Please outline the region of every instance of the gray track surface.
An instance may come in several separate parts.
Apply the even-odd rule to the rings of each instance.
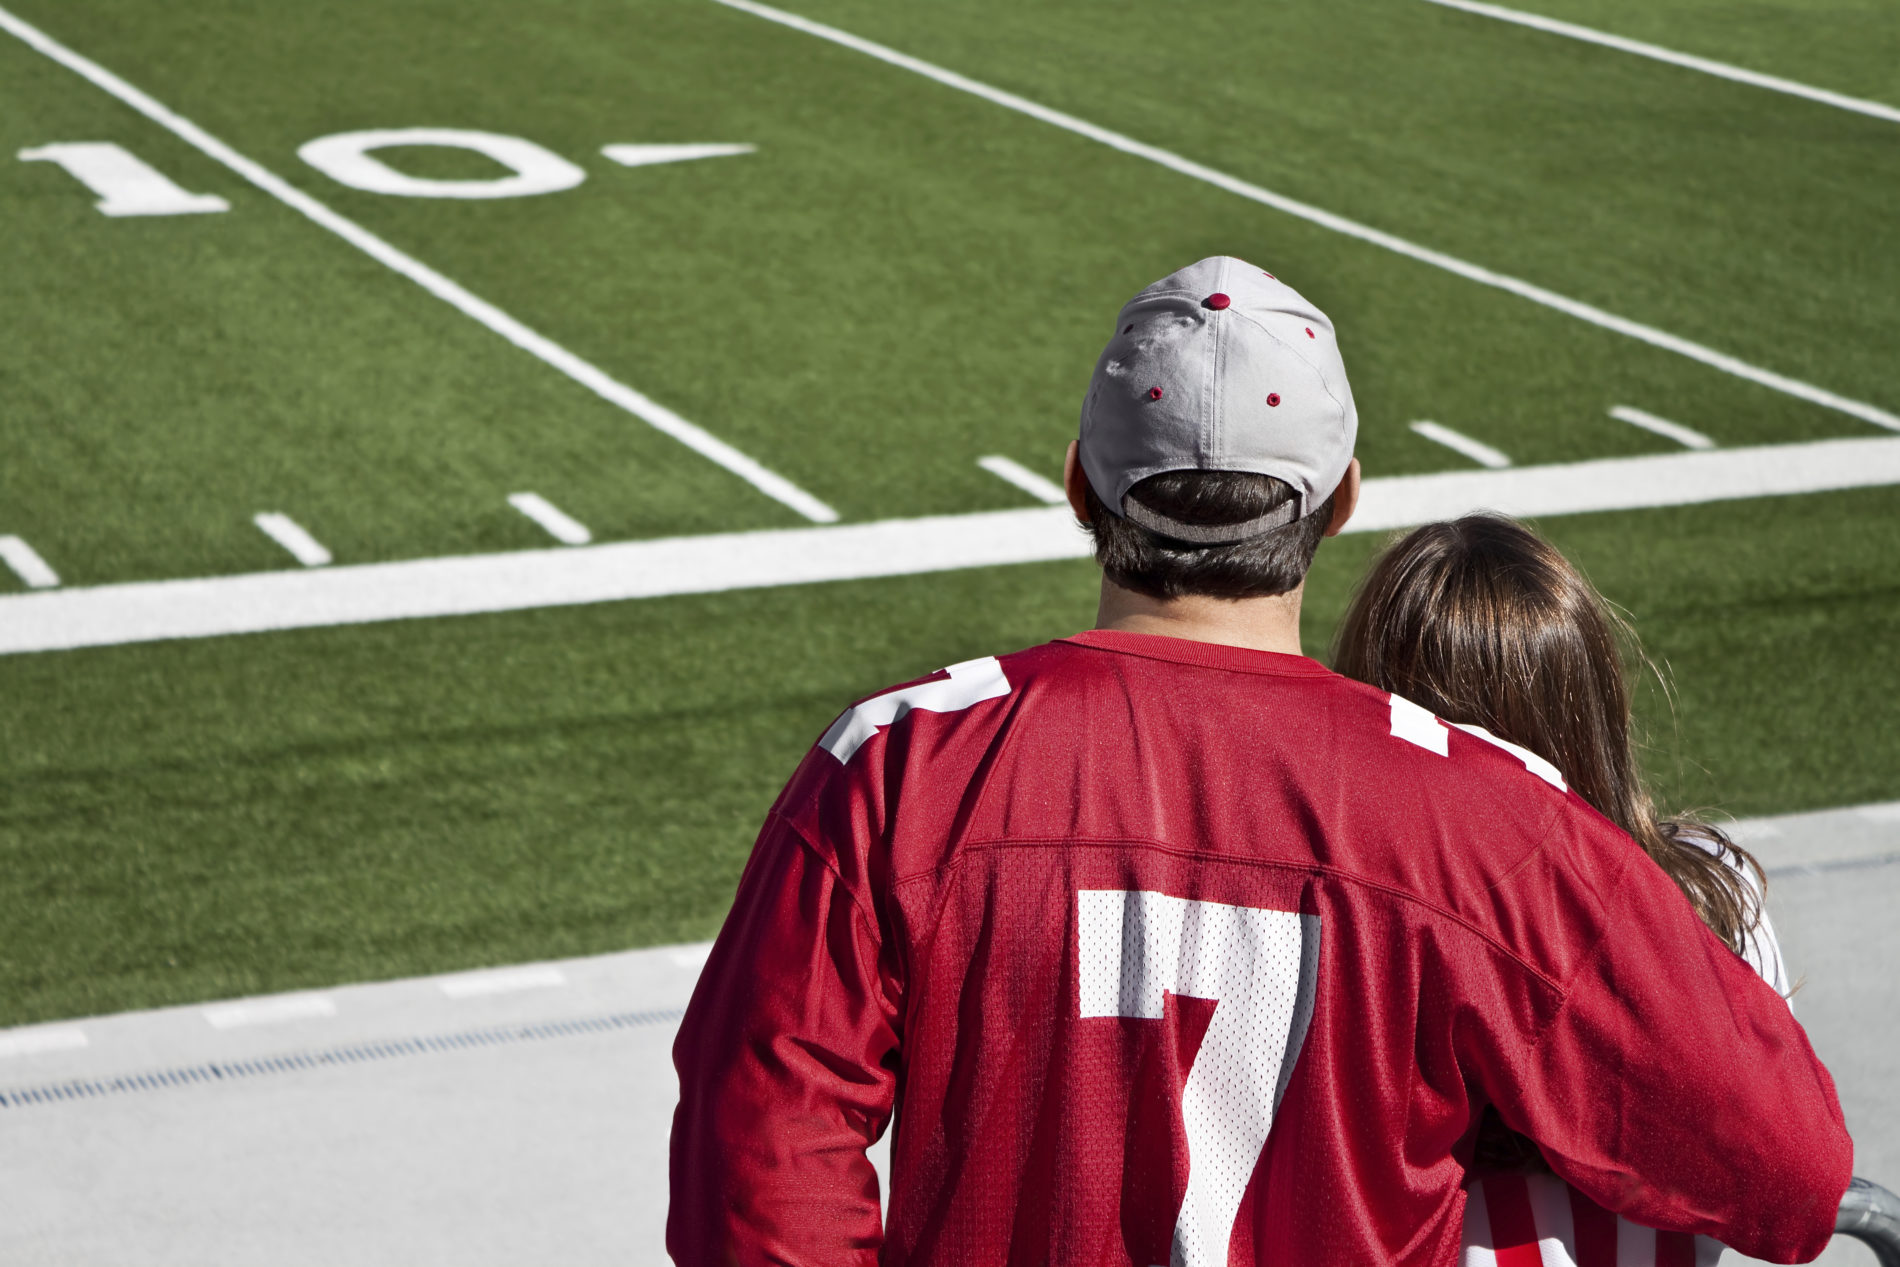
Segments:
[[[438,978],[391,982],[252,1001],[263,1008],[332,1007],[335,1013],[215,1028],[199,1005],[0,1032],[0,1261],[12,1264],[292,1267],[302,1264],[663,1264],[666,1142],[677,1087],[668,1056],[678,1012],[688,999],[704,949],[676,946],[560,962],[514,991],[450,998]],[[1805,980],[1795,1006],[1836,1078],[1858,1148],[1856,1172],[1900,1188],[1900,980],[1900,804],[1745,822],[1740,833],[1771,870],[1770,904],[1792,973]],[[1872,1263],[1860,1246],[1834,1246],[1823,1263]],[[19,1100],[19,1093],[78,1086],[63,1098]],[[48,1040],[72,1042],[77,1029],[86,1047],[35,1051]]]

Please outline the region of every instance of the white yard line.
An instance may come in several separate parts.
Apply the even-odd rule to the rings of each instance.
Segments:
[[[1489,469],[1504,469],[1512,466],[1511,459],[1501,451],[1472,437],[1433,421],[1422,420],[1409,423],[1410,429],[1420,435],[1465,456]]]
[[[22,583],[33,589],[46,589],[60,586],[60,577],[29,544],[16,535],[0,535],[0,560],[19,577]]]
[[[333,559],[331,552],[313,537],[307,530],[284,514],[273,512],[255,514],[253,523],[306,567],[315,567],[329,565]]]
[[[1691,428],[1633,407],[1618,405],[1609,411],[1611,417],[1677,442],[1688,448],[1704,450],[1716,447],[1712,438]]]
[[[534,492],[510,494],[507,500],[512,506],[564,544],[576,546],[590,544],[593,536],[588,528]]]
[[[1065,492],[1060,485],[1006,457],[993,455],[979,458],[977,465],[1048,505],[1062,505],[1066,500]]]
[[[596,394],[699,453],[806,518],[818,523],[834,523],[839,517],[832,508],[760,463],[544,336],[300,190],[130,84],[1,8],[0,28],[111,95],[262,190]]]
[[[0,654],[549,607],[1082,558],[1090,546],[1065,507],[1041,507],[846,525],[686,537],[207,578],[134,583],[0,596]],[[1878,437],[1615,458],[1575,463],[1369,479],[1349,531],[1384,531],[1485,509],[1530,517],[1663,507],[1735,499],[1900,484],[1900,438]]]
[[[824,24],[749,0],[716,0],[721,4],[829,41],[1150,162],[1307,221],[1493,288],[1497,288],[1576,318],[1694,360],[1728,374],[1892,430],[1900,430],[1900,415],[1752,364],[1725,353],[1418,244],[1277,193],[1173,153]]]
[[[1890,122],[1900,122],[1900,108],[1880,102],[1852,97],[1714,60],[1680,52],[1540,15],[1473,0],[1426,0],[1434,4],[1555,34],[1682,67],[1736,82],[1789,95]]]

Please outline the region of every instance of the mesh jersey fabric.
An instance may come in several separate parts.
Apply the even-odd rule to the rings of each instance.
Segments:
[[[1560,1175],[1596,1203],[1649,1226],[1714,1236],[1755,1256],[1794,1262],[1820,1252],[1851,1171],[1851,1152],[1832,1083],[1783,1001],[1697,920],[1673,882],[1538,762],[1301,658],[1159,637],[1097,631],[954,669],[860,702],[814,745],[769,813],[674,1046],[682,1093],[673,1128],[668,1249],[680,1264],[1454,1264],[1459,1253],[1471,1141],[1485,1106],[1540,1143]],[[888,1223],[864,1150],[894,1121]]]

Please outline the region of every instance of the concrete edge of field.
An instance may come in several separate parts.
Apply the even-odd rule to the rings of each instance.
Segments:
[[[551,1040],[576,1031],[673,1023],[690,998],[709,946],[698,942],[459,973],[356,984],[0,1029],[0,1105],[14,1104],[17,1091],[99,1080],[113,1082],[70,1094],[129,1094],[179,1082],[269,1075],[276,1068],[248,1064],[286,1055],[332,1063],[416,1057],[463,1047]],[[1771,878],[1873,867],[1900,861],[1900,801],[1741,820],[1729,825],[1733,837],[1756,854]]]
[[[304,1267],[350,1262],[367,1267],[499,1267],[524,1263],[663,1263],[669,1140],[677,1089],[669,1049],[709,948],[703,942],[0,1029],[0,1116],[9,1146],[0,1150],[0,1183],[14,1200],[0,1235],[0,1259],[46,1267]],[[1797,975],[1811,975],[1795,1004],[1838,1079],[1861,1173],[1891,1185],[1900,1173],[1900,1099],[1893,1074],[1892,973],[1900,938],[1890,917],[1900,869],[1900,802],[1744,821],[1732,827],[1770,872],[1770,901]],[[1838,1240],[1819,1261],[1832,1267],[1866,1263],[1865,1248]],[[870,1151],[881,1194],[888,1191],[888,1135]]]

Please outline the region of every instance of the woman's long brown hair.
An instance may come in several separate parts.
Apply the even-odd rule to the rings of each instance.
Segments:
[[[1335,641],[1333,669],[1417,703],[1449,722],[1477,725],[1552,762],[1580,796],[1635,840],[1680,888],[1703,921],[1739,954],[1759,917],[1758,900],[1724,855],[1732,855],[1765,885],[1759,864],[1713,825],[1690,817],[1662,818],[1638,768],[1632,731],[1630,692],[1622,657],[1625,645],[1635,654],[1634,635],[1561,553],[1516,521],[1493,515],[1474,515],[1417,528],[1383,553],[1361,583]]]

